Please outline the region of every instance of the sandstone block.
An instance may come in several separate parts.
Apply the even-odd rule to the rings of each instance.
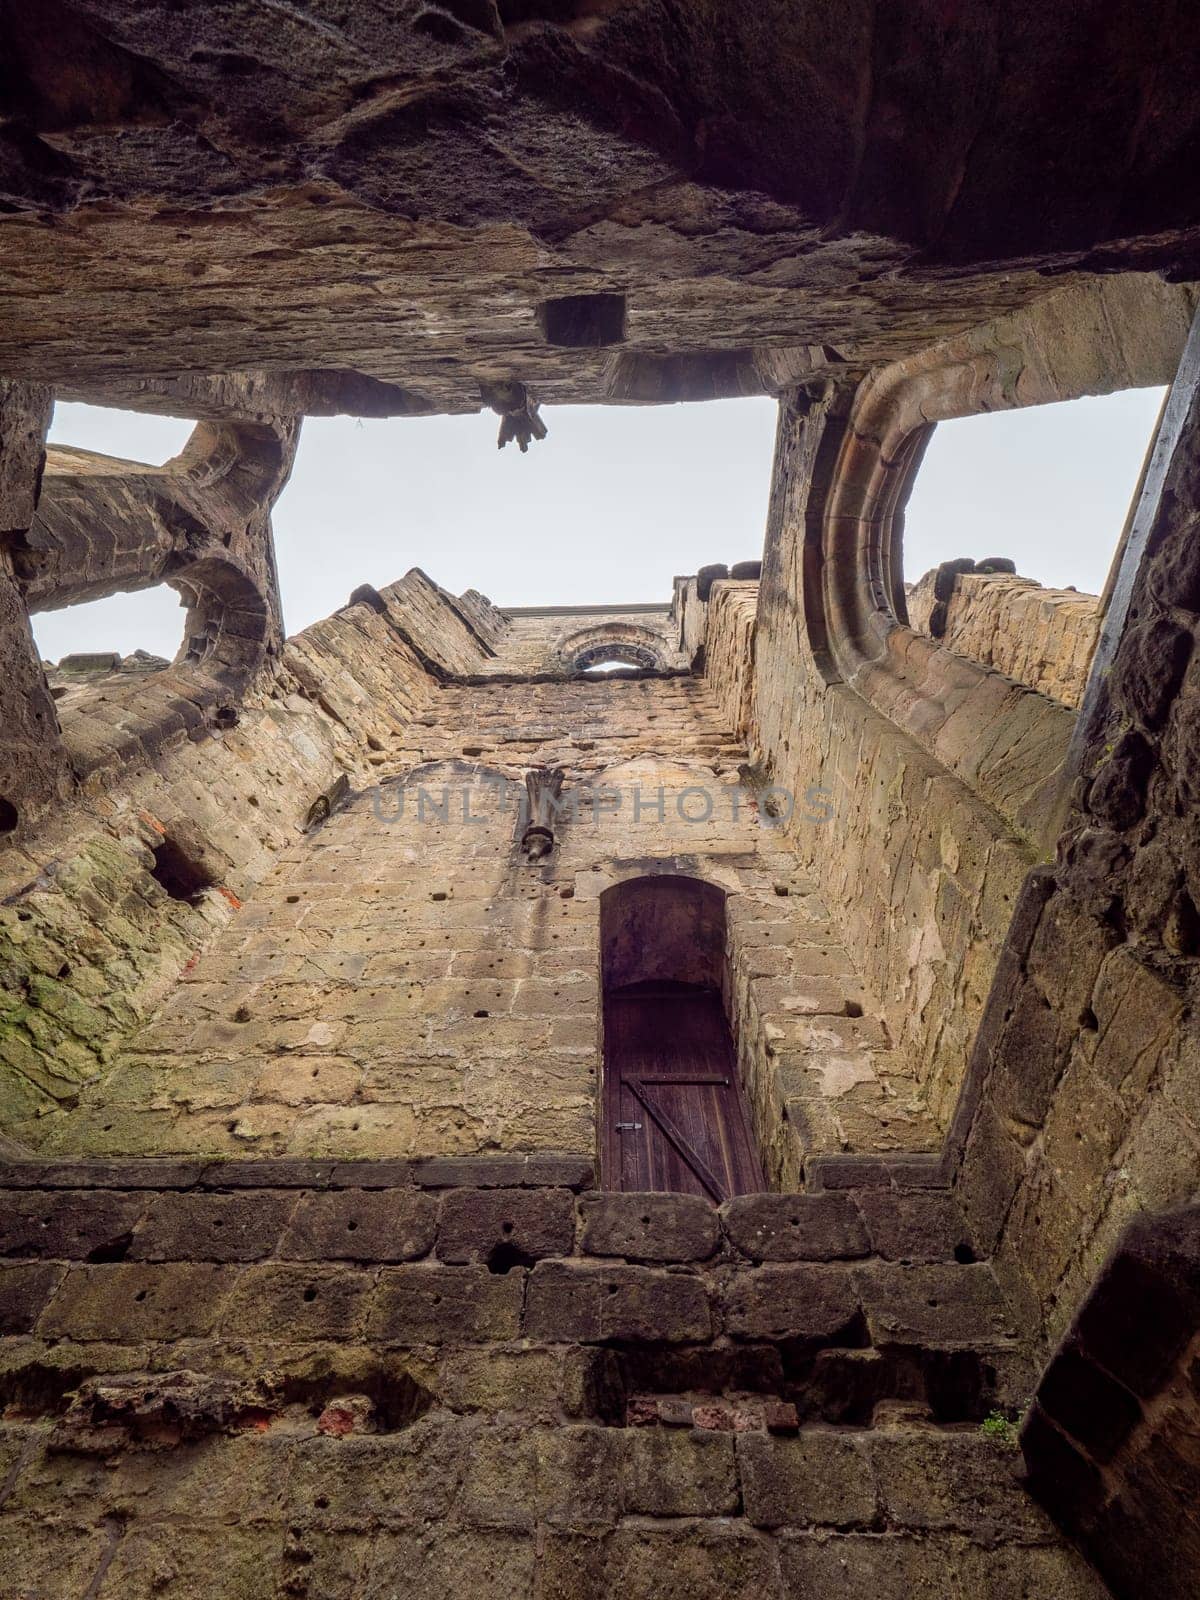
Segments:
[[[737,1439],[737,1452],[746,1516],[755,1526],[767,1527],[826,1525],[840,1527],[872,1524],[876,1514],[876,1496],[870,1461],[857,1440],[830,1432],[808,1430],[792,1439],[748,1432]]]
[[[707,1288],[698,1277],[634,1266],[610,1267],[544,1262],[537,1265],[530,1276],[525,1312],[525,1333],[530,1337],[567,1342],[640,1341],[683,1343],[708,1340],[713,1328]]]
[[[854,1201],[841,1194],[769,1195],[738,1196],[721,1206],[721,1219],[727,1238],[744,1254],[757,1261],[829,1261],[865,1256],[868,1252],[868,1238]]]
[[[121,1249],[147,1203],[142,1194],[88,1189],[56,1191],[6,1191],[0,1194],[0,1255],[7,1257],[37,1257],[77,1261],[99,1258]]]
[[[445,1515],[452,1499],[467,1443],[462,1427],[421,1418],[410,1427],[393,1433],[352,1437],[344,1440],[321,1438],[302,1442],[296,1451],[288,1483],[286,1516],[305,1525],[341,1533],[422,1523]]]
[[[722,1298],[726,1330],[736,1339],[801,1339],[818,1343],[832,1340],[850,1328],[859,1313],[859,1299],[847,1270],[837,1266],[798,1264],[731,1272],[725,1280]]]
[[[678,1194],[597,1193],[582,1196],[579,1203],[581,1225],[580,1248],[584,1253],[600,1256],[622,1256],[635,1261],[674,1262],[706,1260],[715,1252],[719,1239],[717,1214],[711,1203],[698,1196]]]
[[[988,1347],[1011,1333],[1007,1306],[988,1265],[911,1265],[898,1264],[865,1265],[854,1270],[873,1341],[878,1345],[903,1344]]]
[[[105,1339],[131,1343],[142,1339],[167,1340],[211,1333],[238,1276],[234,1267],[203,1264],[114,1264],[77,1266],[70,1271],[40,1323],[41,1333],[79,1340]]]
[[[8,1265],[0,1268],[0,1334],[9,1335],[27,1333],[34,1327],[51,1297],[63,1279],[66,1270],[62,1265],[40,1264]]]
[[[981,1541],[1026,1539],[1051,1536],[1051,1523],[1019,1481],[1020,1453],[975,1432],[951,1433],[931,1429],[869,1434],[866,1446],[875,1468],[883,1511],[889,1524],[896,1527],[961,1532]]]
[[[437,1204],[433,1197],[417,1189],[346,1190],[304,1195],[299,1201],[279,1247],[279,1255],[288,1259],[399,1262],[419,1258],[429,1252],[435,1236]]]
[[[442,1197],[438,1222],[436,1253],[440,1259],[452,1263],[488,1262],[499,1270],[529,1265],[545,1257],[570,1255],[573,1251],[575,1226],[574,1197],[567,1189],[461,1190],[449,1192]]]
[[[866,1190],[858,1197],[859,1207],[866,1224],[872,1251],[888,1260],[934,1261],[971,1260],[973,1256],[968,1231],[959,1206],[948,1192],[935,1190],[902,1192],[896,1191]]]
[[[294,1193],[257,1191],[226,1195],[163,1193],[154,1199],[133,1238],[129,1252],[130,1258],[155,1261],[178,1260],[255,1261],[272,1254],[296,1202]]]
[[[738,1503],[738,1480],[733,1435],[705,1431],[653,1428],[632,1430],[628,1433],[625,1472],[624,1508],[627,1514],[658,1516],[726,1516],[736,1514]]]
[[[373,1284],[369,1275],[349,1268],[275,1264],[250,1267],[241,1274],[221,1323],[225,1335],[299,1343],[311,1340],[352,1338],[360,1331]]]
[[[450,1267],[430,1263],[383,1269],[368,1324],[368,1337],[399,1345],[432,1344],[466,1344],[508,1340],[518,1337],[525,1275],[518,1270],[499,1276],[480,1266]]]

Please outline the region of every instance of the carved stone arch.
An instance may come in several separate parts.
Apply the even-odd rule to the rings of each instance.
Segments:
[[[648,670],[660,670],[667,666],[663,636],[649,628],[625,621],[614,621],[574,631],[560,640],[555,649],[556,662],[568,671],[582,672],[602,661],[618,660],[632,667]]]

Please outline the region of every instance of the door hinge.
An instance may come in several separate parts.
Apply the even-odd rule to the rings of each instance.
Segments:
[[[624,1131],[629,1130],[636,1131],[640,1131],[644,1125],[640,1122],[618,1122],[615,1124],[617,1131]]]

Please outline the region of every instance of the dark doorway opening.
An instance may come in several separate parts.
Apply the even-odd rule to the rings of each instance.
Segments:
[[[725,963],[725,895],[720,889],[690,878],[665,875],[631,880],[606,891],[601,900],[604,1054],[601,1157],[605,1186],[616,1190],[694,1193],[719,1202],[735,1194],[764,1191],[766,1185],[750,1129],[722,994]]]

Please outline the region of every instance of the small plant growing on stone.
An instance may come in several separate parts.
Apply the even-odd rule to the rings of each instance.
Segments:
[[[980,1432],[994,1443],[1016,1449],[1018,1442],[1018,1424],[1008,1419],[999,1410],[992,1410],[980,1425]]]

